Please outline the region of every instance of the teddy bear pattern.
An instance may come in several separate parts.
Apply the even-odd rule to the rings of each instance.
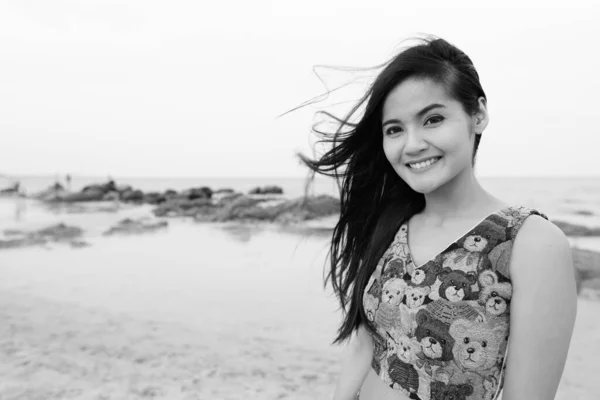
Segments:
[[[417,268],[411,260],[407,237],[408,231],[407,222],[403,223],[373,272],[363,293],[363,306],[367,317],[385,341],[375,340],[371,366],[380,378],[390,387],[400,391],[411,399],[432,400],[451,398],[465,400],[494,400],[502,388],[509,334],[509,319],[512,288],[510,273],[510,260],[512,245],[520,227],[528,216],[535,215],[548,219],[546,215],[536,210],[522,206],[510,206],[489,215],[464,235],[431,260]]]

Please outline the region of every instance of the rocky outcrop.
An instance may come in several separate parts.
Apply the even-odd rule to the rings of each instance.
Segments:
[[[194,217],[197,213],[205,211],[209,212],[216,207],[210,199],[201,198],[192,200],[177,198],[177,197],[169,200],[161,204],[153,210],[153,214],[158,217]]]
[[[270,186],[256,187],[252,189],[247,193],[249,194],[283,194],[283,189],[278,186],[272,185]]]
[[[155,232],[164,229],[168,227],[168,221],[161,221],[151,220],[147,218],[141,218],[136,220],[129,218],[120,221],[114,226],[103,233],[104,236],[121,235],[143,234]]]
[[[286,224],[315,219],[339,213],[339,202],[336,198],[324,195],[312,197],[302,197],[290,200],[281,197],[249,196],[238,193],[227,192],[226,194],[218,195],[211,199],[199,199],[191,200],[176,198],[171,199],[161,204],[153,210],[154,215],[160,217],[194,217],[197,221],[214,222],[240,221],[245,222],[256,221],[273,222]]]
[[[211,199],[213,192],[211,188],[205,187],[190,188],[180,192],[170,189],[163,192],[156,191],[144,192],[129,185],[120,185],[111,180],[105,183],[89,185],[76,192],[71,192],[67,190],[58,182],[46,189],[31,196],[32,197],[47,202],[67,203],[88,202],[116,202],[118,201],[126,203],[159,205],[173,199],[186,200],[207,199]],[[222,194],[227,191],[221,191]]]
[[[335,198],[326,195],[288,200],[284,199],[262,198],[240,195],[223,198],[220,204],[215,205],[211,208],[202,210],[194,215],[196,220],[200,221],[223,222],[231,221],[250,222],[266,222],[287,224],[305,221],[325,217],[339,213],[339,201]]]
[[[70,244],[74,247],[83,247],[80,238],[84,233],[81,228],[67,225],[61,223],[38,230],[29,232],[17,230],[4,230],[5,239],[0,239],[0,249],[6,249],[27,247],[32,246],[45,245],[51,243],[63,243]]]

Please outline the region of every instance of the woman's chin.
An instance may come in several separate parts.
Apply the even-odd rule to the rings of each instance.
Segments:
[[[426,179],[428,180],[410,181],[408,182],[413,190],[424,195],[430,194],[441,186],[440,181],[433,179]]]

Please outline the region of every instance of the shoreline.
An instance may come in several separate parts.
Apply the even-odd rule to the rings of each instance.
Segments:
[[[320,196],[309,198],[309,202],[260,195],[252,197],[237,194],[223,204],[217,211],[222,217],[214,220],[203,218],[207,214],[202,211],[189,213],[177,203],[178,212],[157,213],[156,209],[165,209],[163,204],[156,208],[149,204],[138,205],[116,202],[48,203],[33,200],[28,202],[26,210],[35,216],[32,221],[21,221],[5,227],[0,233],[0,252],[38,247],[50,249],[54,246],[66,245],[76,250],[92,246],[103,237],[141,235],[162,233],[168,235],[172,224],[196,224],[228,230],[234,234],[244,238],[261,231],[268,231],[307,237],[329,238],[338,218],[337,201],[329,197]],[[575,270],[577,275],[578,293],[586,298],[600,299],[600,228],[592,228],[567,222],[550,220],[566,234],[571,245]],[[195,207],[198,200],[192,200]],[[205,203],[201,201],[201,210]],[[217,203],[225,198],[218,198]]]

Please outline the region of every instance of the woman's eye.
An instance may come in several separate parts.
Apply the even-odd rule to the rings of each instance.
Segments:
[[[387,129],[385,133],[389,136],[390,135],[396,134],[401,132],[403,130],[399,127],[391,127]]]
[[[428,119],[427,119],[425,123],[426,125],[430,123],[432,124],[436,124],[442,122],[444,119],[444,117],[440,116],[433,116]]]

